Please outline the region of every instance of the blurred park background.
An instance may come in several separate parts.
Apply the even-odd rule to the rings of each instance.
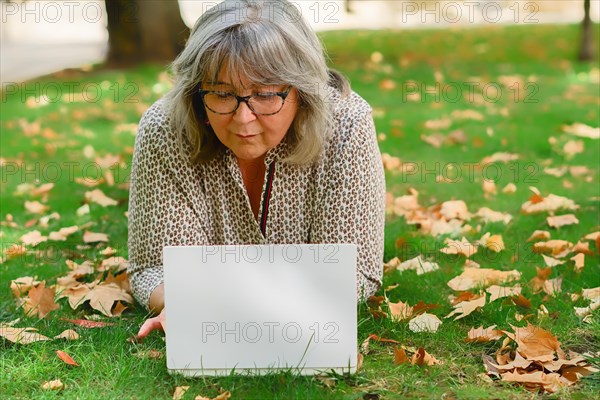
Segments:
[[[91,0],[70,2],[66,1],[1,0],[2,14],[1,34],[2,54],[0,69],[2,83],[21,81],[64,68],[102,62],[109,53],[109,30],[107,4],[115,20],[110,29],[123,31],[123,40],[131,42],[133,21],[139,22],[140,33],[146,28],[154,39],[160,30],[163,34],[167,30],[175,31],[181,28],[179,17],[187,27],[191,27],[204,10],[218,2],[212,1],[184,0],[148,0],[144,1],[128,0]],[[525,25],[530,24],[575,24],[584,19],[584,0],[418,0],[358,0],[312,1],[293,1],[299,12],[317,31],[348,29],[402,29],[463,28],[501,24]],[[590,0],[590,20],[597,22],[600,18],[600,1]],[[137,58],[141,63],[147,56],[138,54]],[[151,47],[156,51],[156,43]]]
[[[76,330],[80,340],[46,340],[25,345],[1,339],[0,392],[3,398],[50,398],[47,382],[61,381],[64,398],[192,398],[196,395],[224,397],[229,390],[233,399],[408,399],[535,399],[542,391],[547,399],[593,399],[600,393],[600,374],[582,376],[583,367],[545,383],[538,379],[518,385],[488,374],[485,361],[503,351],[499,341],[467,341],[472,328],[511,329],[528,326],[560,341],[563,350],[581,353],[587,362],[600,368],[600,167],[600,63],[598,57],[600,0],[295,1],[298,11],[317,31],[329,54],[329,64],[350,78],[353,89],[371,105],[386,174],[387,196],[383,287],[368,304],[360,305],[358,341],[365,361],[357,376],[302,377],[291,373],[259,378],[235,377],[195,380],[167,374],[162,337],[156,332],[143,343],[127,343],[147,316],[145,310],[132,302],[126,277],[129,176],[138,123],[143,112],[172,87],[166,67],[180,50],[189,29],[203,10],[217,2],[132,0],[78,1],[2,1],[1,27],[0,178],[0,330],[33,328],[50,339],[68,329]],[[467,270],[517,276],[512,282],[497,281],[503,291],[520,294],[494,300],[483,291],[492,281],[459,290],[453,283]],[[437,332],[419,331],[397,310],[411,310],[415,319],[426,313],[440,319]],[[417,367],[400,356],[422,348],[443,364]],[[473,251],[448,254],[449,245],[459,242]],[[55,351],[66,351],[80,366],[66,365]],[[188,386],[187,396],[174,396],[178,388]],[[38,298],[45,292],[44,310]],[[462,309],[464,316],[449,318]]]

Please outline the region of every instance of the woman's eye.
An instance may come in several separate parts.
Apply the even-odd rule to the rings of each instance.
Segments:
[[[224,92],[214,92],[218,97],[223,98],[228,98],[234,96],[230,93]]]

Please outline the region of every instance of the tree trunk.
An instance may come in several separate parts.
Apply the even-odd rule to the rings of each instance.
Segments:
[[[105,0],[107,14],[109,37],[109,50],[106,62],[111,66],[125,67],[145,62],[157,62],[162,63],[172,61],[183,48],[186,40],[189,35],[189,30],[182,20],[177,0]]]
[[[593,28],[590,13],[590,0],[584,0],[584,4],[585,16],[582,25],[581,45],[579,54],[578,59],[581,61],[592,61],[595,57],[594,53],[593,34]]]

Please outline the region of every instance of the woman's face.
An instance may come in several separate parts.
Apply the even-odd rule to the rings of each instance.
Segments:
[[[240,102],[239,106],[233,114],[218,114],[206,109],[209,122],[218,139],[234,153],[237,158],[246,161],[260,160],[269,150],[277,146],[285,136],[295,117],[298,106],[298,96],[297,89],[292,87],[280,112],[273,115],[262,115],[253,113],[245,102]],[[219,74],[217,83],[211,84],[203,84],[202,89],[207,90],[217,90],[221,92],[233,93],[239,96],[246,96],[264,92],[284,92],[288,87],[283,85],[277,86],[256,86],[244,77],[240,77],[241,82],[229,82],[227,70],[223,67]]]

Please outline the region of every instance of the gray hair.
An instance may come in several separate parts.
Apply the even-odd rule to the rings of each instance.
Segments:
[[[191,147],[190,162],[197,163],[206,162],[225,150],[225,146],[218,140],[211,127],[204,124],[207,117],[198,89],[201,82],[216,82],[221,67],[226,66],[232,83],[242,75],[258,85],[290,85],[298,90],[298,111],[285,138],[292,149],[283,161],[299,164],[307,164],[317,159],[330,133],[332,118],[332,106],[326,89],[329,84],[341,92],[343,97],[349,93],[349,83],[341,74],[327,68],[324,50],[317,36],[301,17],[300,12],[294,5],[286,0],[225,0],[205,12],[195,24],[184,49],[171,65],[171,70],[174,75],[174,86],[165,96],[171,121],[178,136],[179,146],[183,150],[186,142]]]

